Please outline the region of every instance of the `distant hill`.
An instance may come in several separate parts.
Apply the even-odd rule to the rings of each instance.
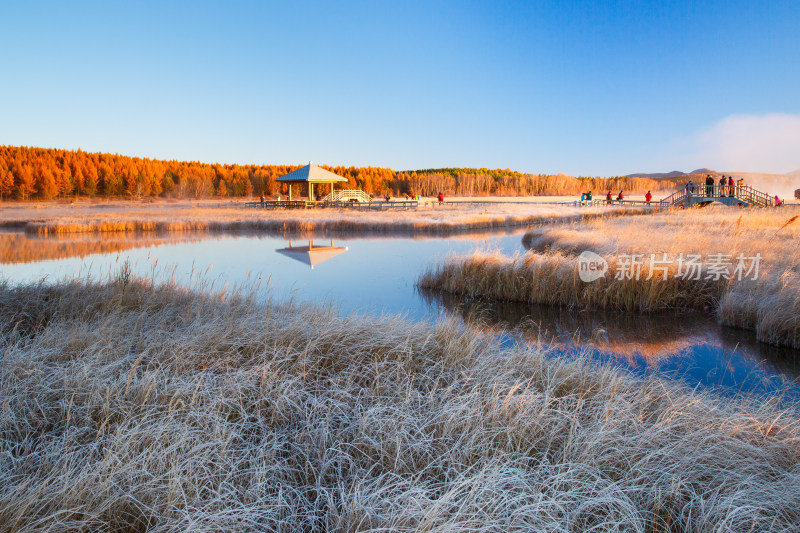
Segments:
[[[800,179],[800,169],[783,174],[777,174],[757,172],[719,171],[708,168],[699,168],[689,172],[677,171],[678,170],[664,173],[635,173],[624,176],[632,178],[634,177],[655,179],[664,178],[677,178],[685,176],[692,176],[709,174],[718,175],[732,175],[737,177],[750,178],[764,177],[773,178],[781,178]]]
[[[701,169],[696,169],[688,173],[689,174],[697,175],[698,174],[715,174],[718,172],[709,168],[699,168]]]
[[[714,174],[718,174],[718,172],[709,168],[699,168],[701,169],[696,169],[689,172],[677,171],[677,170],[665,173],[639,173],[627,175],[626,177],[637,178],[662,179],[671,179],[680,178],[688,176],[694,177],[698,175]]]
[[[626,177],[646,178],[653,179],[673,178],[682,176],[687,173],[680,171],[672,171],[665,173],[638,173],[627,175]]]

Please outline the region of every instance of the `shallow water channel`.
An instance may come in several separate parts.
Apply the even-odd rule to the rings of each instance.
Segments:
[[[122,263],[129,260],[135,272],[145,276],[173,276],[179,280],[199,279],[218,288],[225,285],[260,286],[266,295],[334,305],[344,313],[401,314],[415,320],[434,320],[442,314],[455,315],[487,332],[498,334],[505,344],[517,342],[550,345],[555,356],[574,357],[577,353],[621,365],[639,374],[660,373],[699,387],[718,387],[727,394],[782,391],[792,398],[800,398],[800,351],[777,348],[756,342],[754,333],[720,327],[711,315],[700,313],[667,313],[654,316],[578,311],[557,308],[471,300],[457,296],[417,289],[414,281],[427,266],[450,255],[481,249],[507,254],[524,253],[521,239],[524,229],[509,232],[431,237],[317,235],[313,238],[240,234],[95,235],[60,238],[34,238],[19,232],[0,232],[0,277],[15,283],[91,275],[99,278],[117,270]]]

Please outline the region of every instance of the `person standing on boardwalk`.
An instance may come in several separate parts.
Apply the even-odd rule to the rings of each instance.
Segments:
[[[265,198],[264,200],[263,192],[260,196],[260,205],[263,209],[265,202]]]
[[[728,178],[728,188],[729,196],[732,197],[735,195],[734,185],[734,181],[731,175]]]
[[[645,199],[648,205],[649,205],[652,199],[652,195],[650,191],[648,189],[648,191],[645,195]]]
[[[623,191],[621,189],[618,195],[617,200],[621,203],[624,199]]]
[[[725,195],[725,190],[726,180],[724,176],[724,175],[720,178],[719,183],[719,196],[721,197]]]
[[[714,192],[713,190],[715,181],[710,174],[708,174],[706,180],[706,196],[708,197],[712,197],[714,196]]]
[[[612,194],[610,190],[607,192],[606,199],[607,204],[612,204]]]
[[[442,205],[444,200],[444,196],[442,192],[439,192],[437,199],[438,198],[439,205]]]

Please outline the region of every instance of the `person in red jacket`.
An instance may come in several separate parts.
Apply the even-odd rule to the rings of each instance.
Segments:
[[[646,201],[648,205],[649,205],[652,199],[652,195],[650,191],[648,191],[645,196]]]
[[[621,189],[617,197],[617,200],[621,202],[624,198],[623,192]]]
[[[444,196],[442,192],[439,192],[438,197],[438,201],[440,205],[442,204],[444,200]]]

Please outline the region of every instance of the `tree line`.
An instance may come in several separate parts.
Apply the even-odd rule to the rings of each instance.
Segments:
[[[219,164],[142,158],[103,153],[32,147],[0,146],[0,199],[49,199],[73,197],[163,197],[188,198],[269,196],[288,193],[288,185],[276,183],[276,179],[296,169],[302,165],[257,165]],[[499,170],[458,168],[399,171],[381,167],[321,166],[347,179],[341,188],[358,188],[375,195],[435,195],[441,192],[447,195],[570,195],[592,190],[596,192],[607,189],[634,192],[671,188],[676,184],[670,181],[620,177],[602,178],[541,174],[525,174],[509,170]]]

